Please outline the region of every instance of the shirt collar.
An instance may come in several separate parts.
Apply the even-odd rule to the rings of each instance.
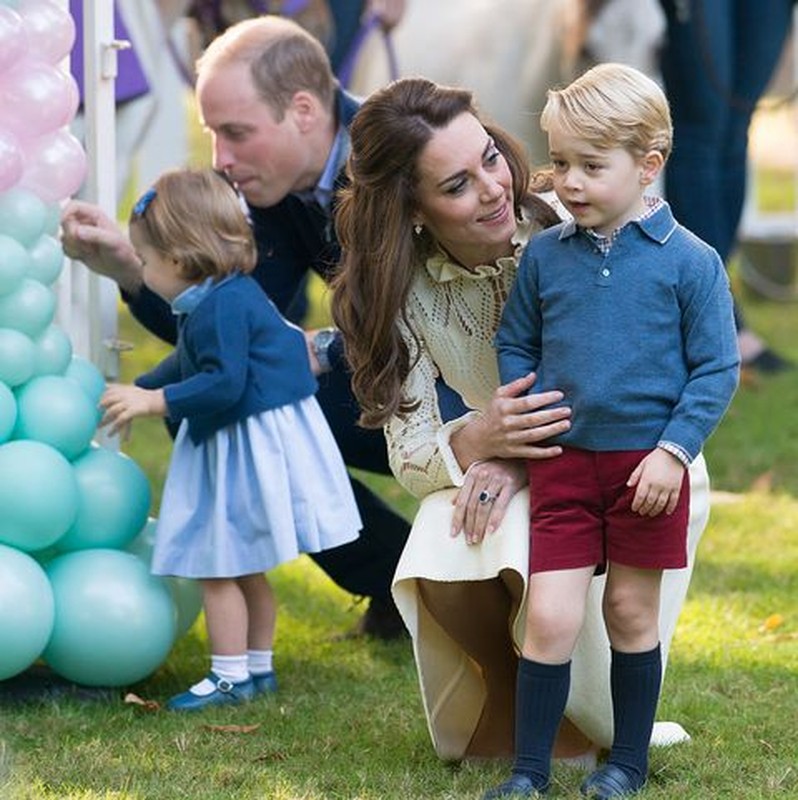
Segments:
[[[564,222],[559,238],[566,239],[581,231],[598,244],[605,243],[611,244],[622,229],[631,224],[637,225],[648,237],[662,244],[670,237],[676,224],[667,202],[658,197],[648,196],[643,198],[647,209],[636,219],[628,222],[616,229],[607,237],[592,230],[578,226],[573,218]]]
[[[339,125],[333,144],[321,175],[316,185],[311,189],[293,193],[307,204],[314,201],[325,210],[329,210],[335,189],[336,180],[343,168],[350,151],[350,140],[347,128],[343,125]]]
[[[210,276],[200,283],[190,285],[175,297],[170,304],[172,311],[175,315],[187,315],[191,313],[210,292],[219,286],[233,279],[241,273],[233,272],[220,279],[216,280]]]

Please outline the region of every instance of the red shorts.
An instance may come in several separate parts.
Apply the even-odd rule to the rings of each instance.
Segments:
[[[651,450],[599,452],[564,447],[562,455],[550,459],[529,461],[531,541],[530,554],[530,573],[577,568],[614,562],[628,566],[649,569],[679,569],[687,565],[686,545],[689,510],[689,481],[686,469],[676,510],[669,516],[663,512],[654,517],[641,516],[630,509],[636,487],[627,487],[626,483],[633,470]]]

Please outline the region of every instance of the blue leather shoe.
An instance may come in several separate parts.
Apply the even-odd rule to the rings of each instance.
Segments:
[[[251,676],[254,686],[254,690],[256,695],[272,693],[276,692],[278,687],[276,676],[273,671],[261,674],[252,674]]]
[[[483,796],[482,800],[497,800],[501,798],[540,798],[544,797],[548,790],[548,784],[543,787],[536,787],[531,779],[525,775],[513,774],[507,781],[489,790]]]
[[[215,685],[215,689],[210,694],[204,695],[196,694],[189,690],[173,697],[168,700],[166,706],[168,710],[183,711],[191,711],[213,706],[239,704],[251,700],[255,694],[255,684],[251,677],[244,681],[234,683],[218,677],[212,670],[206,677]]]
[[[645,780],[637,782],[633,775],[616,765],[607,763],[590,775],[583,783],[580,789],[581,795],[594,800],[611,800],[618,798],[630,797],[640,791],[645,786]]]

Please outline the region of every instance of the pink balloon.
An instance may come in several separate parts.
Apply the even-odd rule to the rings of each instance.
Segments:
[[[79,189],[85,178],[87,166],[85,151],[79,140],[71,134],[67,128],[62,128],[54,133],[43,136],[24,148],[26,166],[19,186],[28,189],[46,203],[60,201],[69,197]]]
[[[21,59],[27,47],[27,41],[22,19],[16,11],[8,6],[0,5],[0,73],[4,72],[10,66]]]
[[[23,174],[24,164],[22,150],[16,137],[10,132],[0,129],[0,192],[7,190],[18,183]]]
[[[17,135],[21,142],[55,130],[69,123],[74,118],[78,103],[78,91],[74,78],[62,69],[39,60],[24,58],[0,76],[0,128],[4,128]]]
[[[53,65],[57,64],[69,54],[75,41],[75,24],[67,8],[50,0],[22,0],[18,8],[28,40],[28,50],[30,54]]]

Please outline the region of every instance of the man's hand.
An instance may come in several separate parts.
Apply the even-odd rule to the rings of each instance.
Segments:
[[[61,220],[62,230],[62,247],[67,256],[82,262],[95,273],[111,278],[125,291],[135,296],[142,286],[141,263],[130,241],[121,230],[98,206],[81,201],[71,201],[64,209]]]

